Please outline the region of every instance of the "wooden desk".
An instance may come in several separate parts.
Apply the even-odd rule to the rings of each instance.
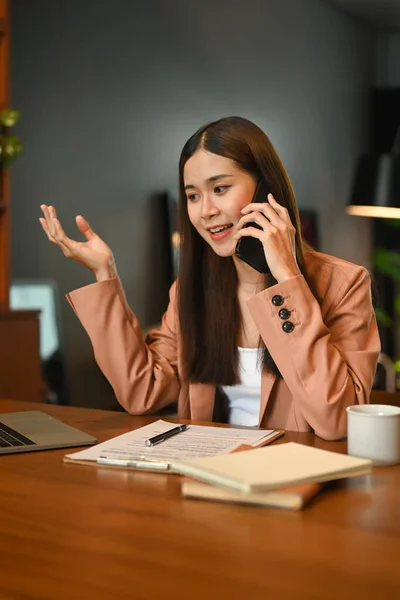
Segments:
[[[351,480],[337,484],[317,497],[307,509],[297,512],[185,500],[179,496],[179,476],[62,464],[63,450],[0,456],[0,599],[8,600],[172,599],[176,600],[225,598],[230,600],[287,599],[398,599],[400,595],[400,467],[376,469],[371,477]],[[133,417],[123,413],[78,408],[42,405],[40,409],[96,436],[101,441],[150,422],[152,417]],[[286,433],[285,439],[345,452],[345,442],[325,442],[310,434]],[[30,403],[0,401],[0,412],[33,409]]]

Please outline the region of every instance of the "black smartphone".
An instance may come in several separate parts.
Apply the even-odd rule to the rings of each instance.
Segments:
[[[266,274],[270,272],[265,256],[263,245],[258,239],[249,236],[240,238],[236,246],[236,254],[245,262],[261,273]],[[265,179],[262,178],[258,183],[255,193],[252,200],[252,203],[262,203],[267,202],[267,197],[270,192],[269,187]],[[258,229],[262,229],[257,223],[251,222],[244,225],[245,228],[251,226]]]

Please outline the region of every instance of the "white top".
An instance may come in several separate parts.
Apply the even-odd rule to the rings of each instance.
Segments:
[[[241,383],[233,386],[223,386],[222,389],[228,397],[230,411],[229,418],[229,422],[234,425],[257,426],[259,422],[260,403],[261,391],[261,374],[262,366],[259,357],[259,349],[255,348],[243,348],[239,347],[239,371],[241,375]]]

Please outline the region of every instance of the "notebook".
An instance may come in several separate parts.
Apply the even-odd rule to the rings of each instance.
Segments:
[[[298,510],[303,508],[322,488],[324,484],[320,483],[307,483],[292,487],[260,493],[246,494],[212,486],[207,484],[188,479],[184,479],[181,484],[181,492],[182,496],[188,498],[229,503],[257,505],[262,506],[282,508]]]
[[[22,411],[20,412],[0,414],[0,454],[7,454],[59,448],[74,447],[95,444],[96,438],[80,430],[65,424],[59,420],[47,414],[40,411]]]
[[[250,494],[245,494],[221,488],[192,480],[188,478],[183,478],[181,485],[181,493],[183,497],[194,499],[210,501],[216,501],[228,503],[245,504],[281,508],[298,510],[303,508],[312,498],[320,492],[324,485],[323,483],[306,483],[296,486],[262,493]],[[231,452],[239,452],[253,449],[250,445],[242,445]]]
[[[354,457],[299,444],[292,442],[221,456],[188,459],[173,462],[171,466],[174,471],[184,475],[212,485],[243,493],[261,493],[276,489],[293,486],[309,482],[321,482],[348,477],[364,475],[371,473],[372,460]]]

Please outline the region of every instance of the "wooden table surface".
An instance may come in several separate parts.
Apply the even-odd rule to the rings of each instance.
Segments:
[[[251,599],[383,599],[400,599],[400,467],[376,468],[371,476],[331,484],[303,511],[221,504],[180,498],[180,476],[66,464],[62,462],[65,449],[0,456],[0,600],[147,599],[170,598],[176,600],[196,598]],[[101,441],[151,422],[156,417],[135,417],[119,412],[41,405],[39,409],[94,435]],[[325,442],[313,435],[287,432],[282,441],[294,441],[342,452],[347,451],[345,442]],[[0,411],[32,410],[32,404],[1,400]]]

